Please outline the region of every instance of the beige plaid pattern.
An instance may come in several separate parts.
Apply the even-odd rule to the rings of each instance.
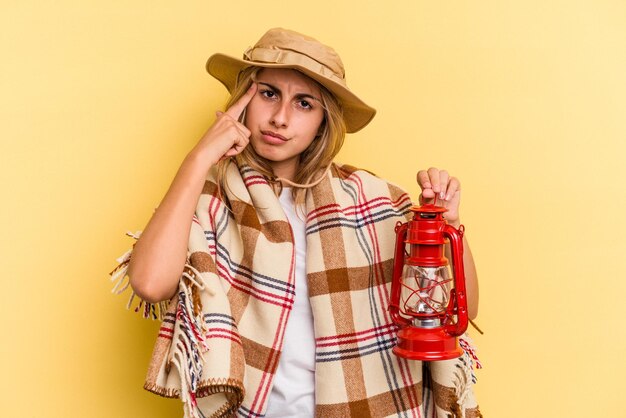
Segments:
[[[232,165],[228,167],[226,195],[231,209],[218,196],[214,173],[210,173],[198,205],[189,240],[189,262],[177,296],[171,302],[156,342],[145,388],[163,396],[183,398],[186,417],[264,417],[282,346],[282,339],[294,297],[294,248],[291,229],[273,190],[264,178],[249,168]],[[473,379],[470,356],[465,355],[458,359],[424,364],[399,358],[392,354],[397,329],[387,311],[395,240],[394,228],[397,222],[406,222],[411,202],[405,191],[366,172],[347,166],[333,165],[325,179],[306,193],[307,275],[316,339],[316,417],[482,417],[472,391]],[[194,317],[201,325],[194,328]]]

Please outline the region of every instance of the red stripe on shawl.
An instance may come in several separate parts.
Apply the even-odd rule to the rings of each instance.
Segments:
[[[307,222],[326,215],[340,212],[346,215],[353,215],[356,213],[364,214],[371,209],[390,204],[393,206],[398,206],[406,201],[410,201],[408,194],[404,193],[398,199],[394,201],[387,197],[379,197],[362,203],[358,205],[349,206],[343,209],[337,204],[332,204],[319,207],[309,213],[307,217]]]
[[[173,328],[170,328],[163,326],[159,329],[159,333],[164,332],[168,333],[173,334]]]
[[[257,391],[251,404],[250,409],[250,413],[260,413],[263,405],[269,394],[269,390],[271,386],[273,374],[268,372],[277,368],[279,354],[282,350],[284,335],[286,329],[286,325],[291,309],[287,309],[284,305],[280,315],[278,331],[276,334],[268,360],[266,365]],[[290,284],[295,285],[295,239],[291,230],[292,243],[294,242],[289,272]],[[254,410],[258,407],[258,411]]]
[[[406,386],[400,390],[405,390],[406,395],[409,400],[411,406],[411,410],[413,417],[422,418],[419,406],[420,404],[417,394],[413,388],[414,388],[412,376],[410,372],[409,360],[402,358],[396,357],[398,361],[398,364],[403,378],[406,382],[405,373],[408,375],[408,379],[412,386]]]
[[[377,202],[382,200],[391,204],[395,206],[398,206],[406,201],[410,201],[410,197],[407,193],[403,193],[395,200],[391,200],[391,198],[382,196],[381,197],[377,197],[371,200],[365,201],[359,204],[350,206],[346,206],[343,211],[345,212],[359,208],[372,203]],[[309,215],[313,214],[314,215],[321,211],[325,210],[332,207],[341,207],[336,203],[332,204],[321,206],[312,210]]]
[[[246,182],[246,187],[249,187],[255,185],[267,185],[267,182],[265,181],[255,181],[251,182]]]
[[[233,287],[245,293],[265,302],[275,305],[290,308],[293,303],[293,298],[287,298],[268,292],[259,290],[244,282],[238,280],[230,274],[230,271],[224,264],[217,262],[218,271],[221,269],[223,274],[219,276],[224,277],[229,283]],[[214,219],[216,218],[220,203],[217,198],[212,198],[209,207],[210,219]],[[210,255],[216,256],[217,248],[215,244],[210,244],[208,247]],[[261,294],[271,298],[277,299],[280,301],[273,301],[258,295]],[[217,202],[215,209],[212,214],[212,210],[213,202]],[[214,224],[212,228],[216,228]]]
[[[369,222],[366,226],[370,239],[373,246],[372,251],[374,258],[373,263],[376,268],[373,270],[375,271],[376,287],[378,289],[379,301],[382,302],[380,306],[387,306],[389,299],[389,293],[384,282],[384,273],[382,269],[380,250],[378,239],[374,225]],[[356,184],[360,199],[365,200],[366,196],[364,195],[361,178],[355,175],[353,175],[346,179],[347,181],[352,179]],[[364,216],[371,217],[368,205],[362,204],[358,206]],[[388,310],[384,309],[382,310],[386,324],[392,322]]]
[[[239,281],[236,280],[230,272],[230,270],[226,268],[222,263],[218,265],[224,268],[224,272],[227,273],[226,277],[226,281],[232,285],[232,281],[236,281],[244,286],[248,286],[245,282]],[[215,245],[209,245],[209,252],[214,255],[217,254],[217,246]],[[276,296],[276,294],[268,292],[265,292],[268,294],[274,296],[272,297],[280,298],[280,296]],[[243,290],[247,295],[251,294],[251,292],[247,292]],[[283,298],[284,300],[288,301],[291,299],[287,298]]]
[[[310,220],[337,213],[341,213],[346,216],[351,216],[357,214],[364,215],[364,213],[382,206],[386,206],[390,203],[390,199],[383,199],[387,201],[380,201],[382,199],[377,199],[379,202],[370,201],[358,206],[359,207],[353,207],[349,210],[338,210],[338,208],[333,208],[315,215],[314,217],[309,217]]]
[[[211,335],[207,335],[207,337],[214,338],[218,338],[227,339],[232,341],[240,345],[242,345],[241,341],[233,337],[234,336],[226,335],[213,334]]]
[[[242,346],[242,343],[237,334],[236,334],[229,330],[217,328],[213,328],[204,336],[212,338],[219,338],[228,339],[233,341]],[[161,328],[159,332],[158,336],[169,340],[173,339],[173,330],[165,328]]]
[[[217,218],[217,213],[219,209],[221,202],[216,196],[210,196],[212,197],[209,203],[208,207],[209,219],[210,219],[212,223],[211,227],[213,232],[217,230],[216,229],[215,221]]]
[[[208,338],[219,338],[228,339],[235,342],[240,345],[243,345],[238,335],[230,330],[222,328],[210,328],[205,336]]]
[[[397,326],[393,323],[388,323],[388,324],[377,327],[371,328],[370,329],[357,332],[354,333],[340,334],[332,336],[320,337],[316,338],[316,341],[319,341],[333,339],[348,338],[361,335],[369,332],[373,332],[378,330]]]
[[[258,175],[251,175],[253,176],[246,177],[244,181],[245,186],[248,187],[259,184],[267,185],[269,184],[265,178],[265,177]]]
[[[218,327],[212,327],[214,328],[209,328],[207,331],[207,335],[212,332],[221,332],[226,334],[231,335],[239,339],[239,335],[235,332],[230,329],[226,328]]]
[[[366,227],[368,232],[373,246],[372,252],[374,256],[375,277],[379,298],[379,303],[383,306],[387,306],[390,299],[389,290],[384,286],[384,275],[382,267],[379,243],[374,224],[367,222]],[[399,360],[398,363],[405,388],[410,388],[414,387],[414,383],[406,361]],[[365,196],[361,179],[358,175],[351,175],[345,180],[348,181],[352,180],[357,186],[359,197],[364,200]],[[412,411],[414,411],[419,404],[416,394],[412,389],[406,389]],[[390,314],[387,309],[382,309],[383,315],[387,323],[391,322]],[[367,211],[366,217],[370,217],[369,208],[361,205],[362,209]],[[415,412],[412,413],[415,417]]]
[[[316,347],[322,347],[337,346],[345,344],[350,344],[365,341],[376,337],[393,334],[398,330],[395,324],[387,324],[387,325],[366,330],[354,333],[323,337],[316,339],[316,341],[329,340],[337,340],[322,343],[316,342]]]
[[[217,263],[218,271],[223,272],[220,276],[225,278],[231,286],[259,300],[281,307],[290,309],[294,301],[293,297],[290,298],[281,296],[257,289],[251,285],[238,280],[230,274],[229,270],[221,263]],[[270,297],[274,299],[278,299],[278,301],[266,298]],[[264,295],[268,297],[262,297],[261,295]]]

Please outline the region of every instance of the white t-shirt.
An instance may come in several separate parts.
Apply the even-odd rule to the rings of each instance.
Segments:
[[[305,223],[302,212],[297,213],[291,193],[291,188],[283,188],[279,199],[291,226],[294,236],[296,253],[295,262],[295,301],[287,323],[284,339],[282,352],[274,380],[273,388],[270,394],[268,408],[266,414],[266,418],[294,417],[305,418],[314,416],[315,406],[315,342],[313,326],[313,318],[308,293],[305,262],[306,248]]]

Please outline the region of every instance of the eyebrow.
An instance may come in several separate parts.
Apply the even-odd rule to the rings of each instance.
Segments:
[[[321,99],[318,98],[310,94],[306,93],[297,93],[294,97],[298,99],[302,99],[306,98],[314,100],[320,103],[322,103]],[[257,84],[264,85],[275,91],[280,95],[282,95],[282,91],[277,87],[269,83],[260,81],[257,81]]]

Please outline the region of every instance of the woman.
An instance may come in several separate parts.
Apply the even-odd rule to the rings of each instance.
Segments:
[[[342,62],[334,50],[309,37],[283,29],[271,29],[240,60],[216,53],[207,63],[207,71],[223,83],[232,95],[225,112],[217,112],[217,119],[185,159],[164,198],[128,257],[123,262],[117,276],[128,273],[133,290],[148,305],[170,300],[153,356],[145,388],[162,395],[183,398],[186,416],[346,417],[427,416],[481,416],[472,393],[469,357],[424,365],[392,355],[396,329],[387,313],[395,224],[406,220],[411,203],[406,192],[366,172],[331,162],[341,147],[346,132],[356,132],[368,124],[376,112],[347,88]],[[460,183],[445,171],[433,168],[417,173],[424,201],[438,196],[448,209],[447,222],[459,226]],[[477,281],[471,254],[466,246],[465,260],[470,318],[477,314]]]

